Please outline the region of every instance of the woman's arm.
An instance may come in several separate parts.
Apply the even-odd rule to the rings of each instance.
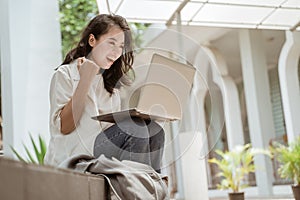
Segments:
[[[93,62],[84,58],[79,58],[78,61],[78,65],[80,77],[80,80],[71,100],[63,107],[61,113],[60,112],[61,124],[61,133],[66,135],[70,133],[74,130],[76,129],[76,125],[81,117],[85,106],[85,100],[91,84],[94,78],[98,72],[99,70],[99,66],[98,66]]]

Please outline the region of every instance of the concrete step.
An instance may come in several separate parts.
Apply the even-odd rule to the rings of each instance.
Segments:
[[[246,197],[245,200],[295,200],[294,198],[290,197]],[[228,200],[228,198],[226,197],[219,197],[221,198],[217,197],[219,198],[209,198],[209,200]]]
[[[102,177],[80,173],[71,170],[59,169],[49,166],[44,166],[33,164],[29,164],[6,158],[2,156],[0,158],[0,199],[3,200],[76,200],[106,200],[106,188],[105,181]]]

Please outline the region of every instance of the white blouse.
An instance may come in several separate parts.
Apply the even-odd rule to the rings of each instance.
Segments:
[[[45,158],[45,164],[55,165],[56,166],[66,159],[73,155],[80,154],[86,154],[93,155],[94,142],[98,134],[113,124],[109,123],[101,122],[91,119],[91,117],[104,113],[116,111],[119,111],[121,106],[120,101],[120,96],[119,92],[116,88],[112,95],[105,89],[102,75],[96,75],[96,76],[92,83],[85,102],[85,107],[82,116],[77,125],[74,131],[67,135],[63,135],[60,130],[61,124],[60,113],[62,109],[70,100],[74,93],[80,79],[79,72],[77,66],[77,60],[76,60],[70,64],[60,66],[55,72],[52,78],[50,88],[50,128],[51,138]]]

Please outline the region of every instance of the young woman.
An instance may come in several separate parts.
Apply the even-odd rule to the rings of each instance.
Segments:
[[[83,32],[77,47],[70,51],[67,55],[61,66],[59,66],[52,77],[50,89],[50,126],[51,138],[48,150],[45,158],[45,162],[52,165],[58,165],[63,161],[73,155],[80,154],[88,154],[97,157],[103,154],[107,157],[114,157],[120,160],[130,160],[143,163],[152,166],[155,170],[160,171],[164,142],[164,131],[158,124],[152,121],[147,123],[143,120],[130,118],[115,124],[101,122],[91,119],[91,117],[104,113],[116,111],[120,110],[120,100],[119,89],[123,84],[128,85],[129,81],[127,74],[132,69],[133,59],[132,42],[131,33],[127,23],[123,17],[115,15],[109,15],[101,14],[92,19]]]

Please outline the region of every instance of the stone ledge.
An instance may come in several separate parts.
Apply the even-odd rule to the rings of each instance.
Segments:
[[[51,166],[44,166],[25,163],[3,157],[0,157],[0,188],[1,200],[74,200],[106,200],[106,187],[104,178],[93,175],[89,175],[69,170],[55,168]]]

